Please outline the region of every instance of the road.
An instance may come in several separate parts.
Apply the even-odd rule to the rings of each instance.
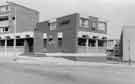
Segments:
[[[66,65],[50,64],[49,63],[45,64],[27,64],[11,62],[2,62],[4,61],[0,62],[0,84],[135,84],[135,68],[133,67],[127,67],[109,66],[102,66],[86,65],[79,66],[73,65],[75,66],[70,65]]]

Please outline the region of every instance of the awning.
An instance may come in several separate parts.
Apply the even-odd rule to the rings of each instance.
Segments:
[[[105,34],[90,32],[80,31],[77,33],[77,37],[83,37],[84,35],[88,36],[88,37],[93,39],[93,38],[97,37],[95,38],[97,39],[107,38],[109,36]]]
[[[16,39],[23,38],[32,38],[34,34],[33,32],[21,32],[23,33],[19,33],[13,34],[15,33],[9,34],[2,34],[0,35],[1,39],[13,39],[16,38]],[[7,38],[7,37],[8,37],[9,38]],[[18,38],[18,37],[19,37],[20,38]]]

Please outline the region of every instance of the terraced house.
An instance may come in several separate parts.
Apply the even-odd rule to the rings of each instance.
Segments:
[[[0,48],[2,52],[6,47],[7,51],[12,51],[13,49],[13,47],[17,47],[17,50],[21,50],[23,53],[24,49],[26,52],[29,51],[27,52],[32,52],[33,48],[32,46],[33,44],[34,29],[39,20],[39,12],[36,10],[31,9],[15,3],[11,2],[8,2],[0,6]],[[29,45],[28,48],[28,50],[23,48],[25,47],[23,46],[25,45]]]

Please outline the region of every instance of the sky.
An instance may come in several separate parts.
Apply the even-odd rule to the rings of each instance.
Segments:
[[[108,22],[108,34],[115,38],[119,38],[123,25],[135,25],[135,0],[8,0],[8,1],[12,1],[23,5],[37,10],[40,12],[40,21],[47,20],[51,18],[54,18],[66,15],[77,12],[78,13],[79,13],[83,16],[96,16],[103,19]],[[7,1],[7,0],[0,0],[0,3],[3,3]]]

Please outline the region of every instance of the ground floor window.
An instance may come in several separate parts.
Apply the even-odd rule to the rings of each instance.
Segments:
[[[24,39],[16,39],[16,46],[24,46]]]
[[[7,39],[7,46],[13,46],[14,44],[14,40],[13,39],[9,39],[8,41]]]
[[[0,40],[0,46],[4,46],[5,44],[5,40]]]
[[[44,39],[44,48],[48,47],[47,46],[47,39]]]
[[[24,46],[24,39],[16,39],[16,46]],[[13,47],[14,45],[14,39],[9,39],[6,41],[7,43],[6,42],[7,46],[9,46]],[[0,46],[5,46],[5,41],[6,40],[0,40]]]
[[[105,41],[103,40],[98,40],[98,46],[100,47],[104,47]]]
[[[62,47],[62,38],[58,38],[58,46],[61,47]]]
[[[89,39],[89,43],[88,46],[92,47],[96,47],[96,40],[94,39]]]
[[[78,45],[81,46],[86,46],[86,39],[84,38],[78,38]]]

